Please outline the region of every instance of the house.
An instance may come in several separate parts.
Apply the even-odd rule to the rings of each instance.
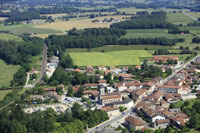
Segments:
[[[102,71],[106,71],[107,70],[105,66],[98,66],[98,70]]]
[[[123,98],[128,98],[131,92],[131,91],[127,89],[119,92]]]
[[[141,65],[137,65],[136,67],[135,65],[135,69],[139,69],[140,70],[141,69]]]
[[[156,90],[158,90],[165,93],[180,93],[180,90],[182,90],[182,87],[181,86],[177,86],[165,85],[161,85],[157,87],[159,88]]]
[[[122,72],[126,73],[129,69],[129,66],[123,66],[122,68]]]
[[[107,84],[106,85],[106,80],[100,80],[98,81],[99,85],[106,86]]]
[[[107,112],[110,117],[113,116],[117,115],[121,112],[119,112],[119,108],[107,106],[100,109],[101,110]]]
[[[54,56],[50,58],[47,60],[51,63],[55,63],[58,64],[59,62],[59,58],[56,56]]]
[[[125,85],[121,84],[116,84],[115,87],[116,88],[118,92],[126,90],[127,88]]]
[[[56,69],[58,65],[57,63],[49,63],[48,66],[49,69]]]
[[[145,98],[144,99],[144,100],[155,101],[156,102],[161,100],[163,96],[163,92],[159,91],[153,93],[152,94]]]
[[[153,123],[157,121],[158,120],[164,120],[165,118],[165,116],[159,113],[155,113],[154,115],[150,116],[150,118]]]
[[[114,93],[116,92],[112,93],[107,93],[103,95],[100,95],[99,99],[99,103],[103,105],[109,104],[109,103],[122,101],[122,98],[120,94],[118,93]]]
[[[162,100],[160,102],[160,106],[166,109],[168,109],[170,105],[170,103],[166,102],[168,101]]]
[[[127,116],[129,117],[125,118],[125,122],[126,124],[129,128],[130,130],[131,128],[134,129],[136,132],[136,130],[140,130],[145,127],[145,123],[139,118],[138,118],[131,116]]]
[[[146,94],[147,90],[145,89],[139,89],[132,92],[132,97],[134,101],[138,100],[139,98],[140,100],[143,99]]]
[[[116,67],[114,66],[110,66],[110,70],[112,71],[116,70]]]
[[[95,83],[92,83],[88,84],[84,84],[83,87],[88,89],[89,88],[93,89],[97,89],[99,86],[100,85]]]
[[[38,99],[43,100],[44,100],[44,99],[43,95],[30,95],[30,99],[33,100],[40,100]]]
[[[77,92],[79,90],[80,86],[73,86],[72,88],[74,92]]]
[[[126,98],[125,100],[117,102],[113,102],[106,105],[107,106],[109,106],[119,108],[121,106],[126,108],[130,108],[134,106],[133,100],[129,98]]]
[[[167,63],[168,60],[172,60],[177,61],[179,60],[179,58],[174,56],[155,56],[153,57],[149,60],[157,63],[160,61],[164,63]]]
[[[156,126],[160,128],[165,128],[170,124],[170,120],[169,119],[166,119],[162,120],[156,120]]]
[[[88,66],[87,68],[86,66],[86,74],[89,75],[93,75],[94,74],[94,70],[92,66]]]
[[[126,83],[126,86],[129,90],[133,91],[139,89],[141,89],[143,87],[143,83]]]
[[[164,97],[164,98],[168,103],[172,103],[176,102],[180,99],[180,95],[166,94]]]
[[[89,90],[87,91],[83,91],[83,97],[93,99],[98,100],[98,91],[96,90]]]
[[[125,80],[129,79],[132,79],[134,76],[132,74],[128,74],[120,73],[119,75],[118,73],[119,80],[123,81],[123,80],[127,79]]]

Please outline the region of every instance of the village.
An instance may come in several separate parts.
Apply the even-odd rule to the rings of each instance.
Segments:
[[[174,103],[181,100],[197,99],[197,94],[200,89],[199,85],[200,81],[198,74],[200,71],[200,58],[198,55],[189,62],[185,64],[176,57],[168,56],[154,56],[147,61],[160,67],[163,73],[169,69],[173,70],[171,74],[163,80],[163,77],[158,77],[142,82],[135,78],[136,76],[129,73],[130,66],[117,67],[113,66],[108,67],[102,66],[95,67],[89,66],[84,70],[76,68],[66,68],[65,70],[69,72],[73,71],[77,73],[85,73],[88,75],[93,75],[99,78],[98,83],[89,83],[82,86],[72,86],[73,92],[78,92],[80,87],[83,88],[82,96],[81,98],[68,96],[69,89],[64,89],[65,85],[60,85],[55,88],[44,88],[44,95],[30,95],[30,99],[32,99],[34,105],[29,106],[23,110],[27,113],[32,113],[41,110],[45,110],[48,108],[53,108],[58,113],[65,112],[66,110],[70,110],[74,103],[80,104],[84,110],[90,109],[92,110],[99,109],[107,112],[110,118],[109,120],[95,127],[87,130],[90,133],[103,131],[101,130],[115,131],[114,129],[121,127],[127,128],[129,130],[140,130],[151,129],[166,128],[170,123],[178,128],[185,125],[190,118],[182,112],[180,108],[170,108],[170,104]],[[47,66],[46,74],[50,78],[58,65],[59,61],[59,57],[51,57]],[[106,82],[105,76],[110,74],[112,78],[119,77],[119,82],[110,84]],[[49,105],[44,103],[41,104],[34,102],[39,100],[44,101],[47,99],[54,99],[55,103]],[[176,62],[172,65],[167,64],[170,59]],[[138,70],[142,69],[142,66],[133,66]],[[58,88],[63,90],[62,94],[57,93]],[[95,74],[95,71],[100,71],[104,74]]]

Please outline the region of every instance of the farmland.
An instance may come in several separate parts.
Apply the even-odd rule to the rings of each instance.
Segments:
[[[13,78],[13,76],[19,68],[19,66],[13,65],[8,65],[4,62],[1,60],[0,61],[0,67],[1,65],[0,70],[0,74],[1,72],[0,77],[0,87],[5,86],[9,86],[10,84],[10,82]]]
[[[167,19],[168,21],[174,23],[172,24],[177,24],[177,25],[181,24],[186,25],[188,23],[193,22],[193,20],[184,14],[182,13],[168,13],[167,15]]]
[[[104,52],[93,52],[75,53],[70,53],[70,57],[71,56],[73,60],[75,65],[82,66],[98,66],[102,65],[107,66],[113,66],[130,65],[141,65],[140,58],[146,58],[151,57],[153,56],[146,51],[144,50],[124,50],[126,51],[122,51]]]
[[[111,18],[123,20],[123,19],[121,18],[125,16],[106,16],[102,17],[97,17],[93,19],[85,18],[80,18],[80,19],[78,18],[72,19],[69,21],[59,21],[59,20],[54,23],[49,24],[37,25],[33,27],[41,29],[45,28],[44,29],[56,30],[63,31],[67,31],[75,27],[75,28],[79,29],[90,28],[96,28],[105,27],[109,27],[111,23],[92,23],[91,21],[96,19],[100,20],[101,19],[107,18],[107,19]]]

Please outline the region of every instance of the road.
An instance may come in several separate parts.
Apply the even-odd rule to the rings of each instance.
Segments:
[[[88,133],[94,133],[99,130],[100,130],[105,127],[106,127],[112,123],[121,119],[126,116],[131,114],[132,113],[132,109],[127,110],[122,116],[122,114],[116,117],[101,124],[89,130]],[[174,68],[176,68],[174,72],[163,81],[160,85],[166,84],[170,79],[174,77],[177,73],[178,72],[183,69],[187,67],[187,64],[188,66],[191,62],[196,60],[199,55],[195,57],[188,62],[182,65],[182,63],[178,63],[176,67]]]
[[[198,56],[199,58],[199,55],[198,55],[196,56],[191,60],[188,62],[184,64],[179,68],[178,68],[170,75],[165,79],[163,81],[161,84],[161,85],[164,84],[165,84],[171,79],[181,70],[187,67],[187,64],[188,66],[191,62],[196,60]]]
[[[186,12],[184,11],[181,12],[195,21],[199,20],[195,17],[193,16],[192,16]]]
[[[121,119],[126,116],[131,114],[132,110],[133,109],[131,109],[127,110],[126,112],[124,112],[123,116],[122,114],[114,118],[103,123],[98,126],[97,126],[89,131],[87,132],[90,133],[95,133],[95,132],[100,130],[105,127],[106,127],[112,123]],[[97,129],[95,128],[98,127]]]

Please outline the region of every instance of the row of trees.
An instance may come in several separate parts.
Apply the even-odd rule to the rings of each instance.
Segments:
[[[195,37],[192,39],[192,43],[200,43],[200,37]]]

